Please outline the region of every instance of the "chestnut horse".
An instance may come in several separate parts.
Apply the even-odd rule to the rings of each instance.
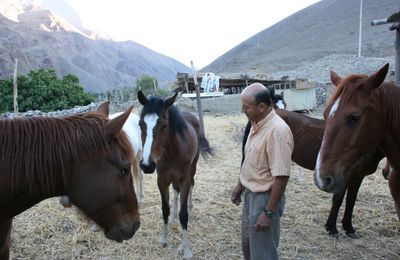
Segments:
[[[280,109],[275,109],[276,113],[287,123],[292,132],[294,140],[294,149],[292,155],[292,160],[301,167],[311,170],[315,169],[317,157],[321,144],[326,123],[322,120],[297,113]],[[365,163],[352,170],[358,173],[349,182],[345,189],[333,195],[332,200],[332,204],[329,216],[325,225],[325,227],[330,236],[337,237],[339,233],[336,227],[337,219],[338,214],[344,198],[347,192],[345,209],[342,221],[342,226],[348,236],[354,239],[358,237],[352,224],[352,216],[359,188],[365,175],[374,173],[378,165],[379,161],[383,158],[383,154],[379,151],[368,155]],[[250,130],[251,124],[248,123],[245,130],[242,149],[243,149],[247,139]]]
[[[199,121],[193,114],[185,112],[180,112],[173,104],[175,101],[177,94],[164,100],[159,97],[152,97],[148,100],[140,90],[138,96],[139,101],[143,106],[139,122],[141,129],[143,148],[143,158],[140,164],[145,173],[152,173],[157,169],[157,183],[160,191],[162,203],[162,209],[164,224],[161,235],[160,242],[163,246],[167,246],[168,225],[168,221],[170,213],[169,198],[169,187],[171,182],[175,193],[173,207],[172,221],[176,220],[178,194],[180,194],[180,208],[179,217],[183,232],[182,246],[185,259],[189,259],[193,256],[189,245],[188,230],[188,220],[189,214],[192,208],[192,202],[191,195],[194,183],[194,177],[196,170],[196,166],[200,151],[204,156],[208,154],[212,155],[212,151],[207,140],[204,135],[200,130],[200,125]]]
[[[381,149],[397,173],[400,169],[400,135],[398,129],[400,129],[400,87],[391,82],[384,82],[390,64],[386,65],[372,75],[355,74],[342,78],[335,73],[331,71],[331,80],[337,87],[324,112],[326,124],[322,145],[318,155],[317,163],[314,175],[314,181],[317,187],[326,192],[337,192],[343,189],[355,174],[351,169],[358,165],[365,163],[367,154]],[[400,178],[389,178],[389,187],[396,190],[391,190],[398,212],[399,197],[395,195],[399,193],[400,183],[394,183]]]
[[[130,162],[132,155],[132,149],[126,136],[121,130],[132,108],[113,120],[108,120],[108,103],[103,103],[96,112],[84,113],[62,118],[41,117],[23,118],[0,120],[0,259],[9,259],[9,238],[13,217],[26,210],[41,201],[50,197],[67,195],[76,206],[87,216],[103,228],[107,238],[120,242],[131,238],[139,228],[140,224],[138,206],[130,172]]]

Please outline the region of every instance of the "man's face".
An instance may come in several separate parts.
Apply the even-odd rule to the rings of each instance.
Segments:
[[[242,108],[242,112],[245,113],[245,114],[250,121],[256,121],[257,117],[258,119],[259,110],[259,106],[255,104],[257,103],[255,101],[251,96],[245,95],[243,96],[241,96]]]

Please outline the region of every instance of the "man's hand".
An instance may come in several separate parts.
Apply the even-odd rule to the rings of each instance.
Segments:
[[[262,212],[257,219],[256,226],[256,231],[262,231],[266,230],[270,228],[272,224],[272,219],[264,214],[264,212]]]
[[[232,192],[231,199],[232,203],[233,203],[238,206],[242,202],[241,197],[242,192],[244,191],[244,187],[239,182],[235,187]]]

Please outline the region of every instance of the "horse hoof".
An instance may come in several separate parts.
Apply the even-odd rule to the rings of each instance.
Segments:
[[[336,239],[339,239],[340,237],[339,233],[329,233],[329,236]]]
[[[72,207],[72,203],[69,198],[68,196],[61,196],[59,200],[60,204],[64,207],[67,208]]]
[[[92,232],[96,232],[100,231],[100,228],[97,224],[93,223],[90,228],[90,229]]]
[[[355,232],[353,233],[346,233],[347,236],[353,239],[357,239],[361,237],[356,233]]]

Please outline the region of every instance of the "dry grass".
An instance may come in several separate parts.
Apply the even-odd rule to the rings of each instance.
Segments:
[[[399,225],[387,184],[379,172],[366,178],[360,190],[354,213],[354,225],[361,238],[353,239],[346,237],[342,231],[339,239],[329,238],[325,231],[324,226],[330,209],[331,195],[318,190],[312,180],[312,172],[301,168],[293,164],[292,175],[286,192],[287,202],[282,224],[280,250],[282,259],[400,259],[400,235],[398,231]],[[157,188],[155,175],[145,175],[145,202],[141,215],[141,227],[136,235],[128,241],[120,243],[107,240],[101,232],[95,233],[90,231],[89,224],[71,209],[64,209],[55,198],[46,200],[16,217],[12,234],[11,258],[17,259],[181,259],[178,249],[181,241],[181,225],[170,226],[169,244],[166,248],[161,248],[158,244],[162,223],[159,194]],[[240,208],[233,205],[230,201],[230,194],[238,178],[240,159],[240,144],[237,140],[237,125],[246,121],[243,115],[224,115],[220,116],[208,115],[204,119],[206,127],[206,135],[216,151],[216,156],[207,160],[200,159],[195,179],[196,183],[193,194],[194,207],[189,224],[190,238],[194,259],[241,259],[240,236]],[[339,217],[339,224],[342,214],[342,210]]]

